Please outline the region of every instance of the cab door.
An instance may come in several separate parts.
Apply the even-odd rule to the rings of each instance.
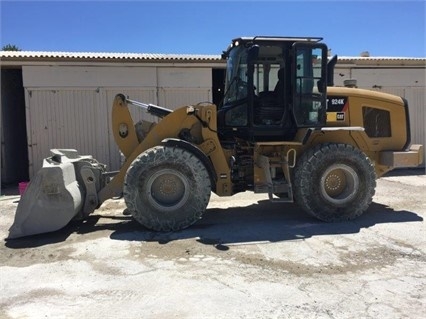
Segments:
[[[292,104],[294,119],[296,123],[297,127],[321,127],[325,126],[326,120],[326,104],[327,94],[326,90],[327,76],[327,45],[319,43],[295,43],[292,47]]]

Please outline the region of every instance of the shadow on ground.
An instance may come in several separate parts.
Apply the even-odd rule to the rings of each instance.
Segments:
[[[377,224],[393,223],[420,222],[424,219],[412,211],[396,211],[391,208],[374,202],[365,214],[353,221],[337,223],[325,223],[312,218],[301,211],[296,205],[271,203],[267,200],[246,207],[235,207],[223,209],[217,208],[211,208],[206,211],[202,220],[188,228],[178,232],[170,232],[164,233],[151,231],[145,228],[128,216],[112,216],[92,215],[82,222],[74,221],[62,229],[53,233],[30,236],[18,239],[6,240],[6,246],[10,248],[21,248],[36,247],[64,241],[72,234],[87,235],[102,231],[113,240],[158,242],[160,244],[166,244],[172,241],[193,238],[203,244],[215,246],[219,250],[229,250],[229,245],[245,243],[264,242],[275,242],[307,238],[324,235],[343,234],[351,234],[358,233],[361,229],[371,227]]]
[[[385,174],[383,177],[387,177],[404,176],[413,176],[426,175],[426,168],[424,167],[418,167],[416,168],[401,168],[393,170]]]
[[[165,244],[171,241],[191,238],[195,238],[203,244],[214,245],[219,249],[226,249],[228,244],[263,242],[276,242],[289,240],[309,238],[314,236],[340,234],[349,234],[358,233],[361,229],[384,223],[423,222],[423,218],[412,212],[406,211],[396,211],[381,204],[373,203],[364,215],[353,221],[334,223],[327,223],[319,221],[303,213],[295,204],[277,204],[266,201],[261,201],[256,204],[242,208],[235,207],[226,209],[213,208],[208,210],[202,220],[189,228],[179,232],[161,233],[146,230],[142,231],[138,225],[131,231],[120,229],[115,230],[110,237],[116,240],[143,241],[155,241],[161,244]]]
[[[396,211],[391,208],[374,202],[365,214],[354,221],[338,223],[323,223],[301,212],[297,206],[292,204],[272,203],[267,200],[246,207],[234,207],[225,209],[215,208],[208,209],[205,213],[203,219],[194,225],[182,231],[165,233],[153,232],[140,225],[129,216],[115,216],[95,214],[91,215],[84,221],[73,221],[59,231],[10,240],[6,239],[5,246],[11,248],[21,248],[36,247],[65,241],[72,234],[94,234],[102,231],[113,240],[142,241],[153,241],[162,244],[181,239],[196,238],[201,244],[214,245],[219,249],[226,248],[228,244],[246,243],[263,241],[272,242],[307,238],[315,236],[330,234],[345,234],[358,233],[361,229],[384,223],[418,222],[424,220],[414,212],[404,211]],[[414,169],[400,169],[390,172],[385,176],[425,175],[424,167]],[[18,188],[14,186],[1,190],[10,195],[18,193]]]

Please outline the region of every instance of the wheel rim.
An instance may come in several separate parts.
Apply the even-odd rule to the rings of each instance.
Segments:
[[[358,191],[359,187],[359,179],[358,175],[353,168],[347,165],[343,164],[334,164],[329,167],[323,174],[321,178],[321,183],[320,188],[321,194],[325,199],[334,204],[338,205],[342,205],[347,203],[351,201],[356,195]]]
[[[153,206],[162,211],[169,211],[178,209],[184,205],[189,196],[189,185],[188,178],[180,172],[170,169],[163,169],[153,174],[149,179],[147,183],[148,198]]]

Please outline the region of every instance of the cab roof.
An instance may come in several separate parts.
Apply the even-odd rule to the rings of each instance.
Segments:
[[[321,37],[298,37],[276,36],[253,36],[251,37],[242,37],[234,38],[231,43],[228,47],[226,51],[223,51],[222,58],[225,58],[229,53],[232,48],[237,46],[244,45],[253,45],[257,43],[265,45],[291,46],[296,42],[304,42],[317,43],[324,39]]]
[[[232,41],[233,45],[236,41],[245,42],[245,43],[250,42],[256,43],[257,42],[288,42],[292,43],[297,42],[313,42],[315,43],[320,41],[324,39],[321,37],[298,37],[276,36],[254,36],[252,37],[241,37],[233,39]]]

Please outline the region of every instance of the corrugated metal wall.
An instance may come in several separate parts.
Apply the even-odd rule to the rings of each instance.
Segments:
[[[107,123],[105,119],[104,109],[100,108],[100,98],[99,93],[93,90],[80,89],[56,90],[49,90],[31,89],[27,91],[27,130],[29,150],[29,159],[30,177],[41,167],[43,157],[48,157],[50,148],[73,148],[77,149],[84,154],[92,154],[96,157],[102,158],[106,158],[108,149],[107,146],[108,141],[105,134],[108,129]]]
[[[426,95],[425,88],[417,87],[412,87],[410,88],[406,88],[404,96],[408,101],[409,105],[410,117],[412,139],[412,143],[422,144],[425,150],[424,157],[426,161],[426,128],[425,130],[426,122],[426,116],[425,107],[426,103],[425,96]],[[423,167],[425,164],[423,162]]]
[[[167,107],[173,109],[177,107],[184,106],[201,102],[211,101],[211,89],[201,88],[192,88],[194,89],[186,88],[159,88],[159,104]]]
[[[155,68],[139,68],[139,74],[132,69],[130,75],[131,81],[120,68],[70,67],[24,67],[23,72],[26,95],[26,113],[28,133],[29,155],[29,171],[30,177],[41,168],[43,158],[47,157],[51,148],[70,148],[77,149],[81,155],[90,154],[99,161],[108,165],[108,170],[117,170],[120,166],[120,153],[113,139],[111,128],[111,108],[115,94],[122,93],[134,100],[159,105],[173,109],[178,107],[205,101],[212,101],[211,69],[187,68],[159,68],[156,72]],[[130,106],[130,111],[135,122],[143,119],[151,121],[158,120],[138,107]],[[87,86],[67,87],[80,82]]]
[[[120,156],[112,136],[110,112],[114,96],[118,93],[122,93],[136,100],[159,105],[173,109],[177,107],[212,100],[212,67],[158,67],[148,66],[144,67],[106,66],[23,66],[23,78],[26,95],[26,110],[29,151],[30,177],[41,167],[43,158],[48,157],[50,148],[75,148],[82,154],[91,154],[100,161],[108,165],[109,170],[117,170],[120,166]],[[424,108],[425,102],[425,86],[424,69],[359,69],[352,67],[337,67],[335,75],[336,85],[343,85],[343,80],[353,78],[357,79],[360,87],[379,90],[403,96],[409,101],[412,133],[412,142],[426,145],[425,130],[426,117]],[[131,106],[131,112],[136,122],[141,119],[153,120],[154,118],[142,110]]]

